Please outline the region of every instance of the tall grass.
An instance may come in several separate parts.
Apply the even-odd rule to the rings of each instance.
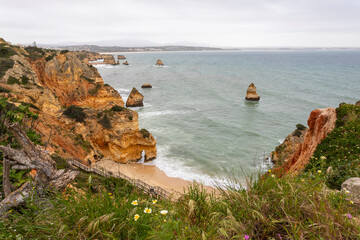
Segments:
[[[51,193],[46,201],[40,200],[36,195],[21,208],[15,209],[9,214],[8,218],[0,223],[0,239],[7,239],[244,239],[246,234],[252,239],[360,239],[359,208],[345,199],[345,195],[340,192],[327,190],[321,178],[305,179],[298,177],[287,177],[280,179],[269,173],[258,180],[252,181],[247,189],[241,188],[219,189],[219,194],[215,195],[205,191],[202,185],[194,183],[179,200],[174,202],[167,200],[159,200],[153,205],[153,199],[130,187],[126,187],[123,182],[117,184],[115,179],[108,184],[97,176],[88,180],[85,185],[85,174],[81,178],[84,183],[78,184],[79,189],[70,189],[62,193]],[[152,213],[144,213],[145,208],[150,208]],[[162,215],[161,210],[167,210],[166,214]],[[132,204],[134,200],[137,200],[137,205]],[[140,217],[135,220],[136,213]]]

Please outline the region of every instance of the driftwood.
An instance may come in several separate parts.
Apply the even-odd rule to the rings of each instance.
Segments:
[[[20,150],[11,148],[7,146],[0,146],[0,150],[2,150],[4,157],[4,169],[3,178],[7,180],[3,182],[5,197],[0,203],[0,216],[4,215],[10,208],[22,204],[30,195],[34,191],[41,193],[46,189],[50,188],[63,189],[77,176],[78,172],[70,170],[66,171],[62,169],[57,171],[55,160],[54,162],[46,150],[45,152],[40,146],[35,146],[25,133],[17,123],[9,123],[5,121],[5,126],[7,127],[8,131],[12,133],[16,140],[20,143],[23,148]],[[13,169],[36,169],[37,174],[36,175],[33,182],[25,182],[20,188],[15,191],[10,193],[11,185],[9,178],[9,166]]]

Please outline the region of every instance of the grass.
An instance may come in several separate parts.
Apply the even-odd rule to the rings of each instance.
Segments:
[[[11,48],[7,46],[5,45],[7,44],[0,44],[0,58],[8,58],[16,54],[16,51]]]
[[[24,55],[27,57],[33,60],[35,60],[39,58],[42,58],[45,54],[44,50],[42,48],[34,47],[26,47],[25,50],[26,50],[28,54]]]
[[[154,205],[154,199],[137,191],[134,187],[124,180],[112,178],[106,179],[96,175],[91,175],[81,172],[73,185],[79,189],[55,193],[50,193],[46,202],[29,200],[26,205],[12,211],[7,219],[0,224],[0,239],[13,239],[17,237],[23,239],[244,239],[245,234],[254,239],[358,239],[360,230],[358,222],[359,210],[347,201],[342,193],[328,191],[320,178],[308,179],[304,182],[298,177],[290,177],[279,179],[267,173],[261,180],[254,181],[247,191],[243,188],[222,190],[219,196],[215,196],[205,191],[202,186],[195,183],[189,187],[182,198],[174,202],[160,198]],[[144,213],[145,208],[151,209],[151,213]],[[140,216],[135,222],[135,215]],[[351,220],[347,214],[351,214]]]
[[[107,114],[103,114],[105,115],[99,120],[99,122],[103,127],[107,129],[111,129],[112,128],[110,120]]]
[[[16,78],[12,76],[9,76],[8,81],[7,79],[7,84],[12,84],[10,85],[16,84],[20,85],[20,81]]]

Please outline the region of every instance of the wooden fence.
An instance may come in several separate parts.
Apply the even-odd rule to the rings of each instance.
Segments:
[[[67,160],[68,163],[83,170],[87,172],[91,172],[95,173],[104,177],[110,177],[121,178],[127,180],[132,184],[142,190],[146,193],[156,198],[162,197],[163,198],[170,199],[171,195],[168,191],[158,186],[152,186],[139,179],[133,179],[124,174],[119,172],[114,174],[111,172],[101,167],[96,166],[92,167],[87,166],[76,160]]]

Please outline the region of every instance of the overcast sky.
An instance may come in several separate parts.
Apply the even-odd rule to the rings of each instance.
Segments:
[[[13,43],[29,43],[34,41],[41,43],[84,42],[119,39],[133,39],[164,43],[187,41],[211,46],[236,47],[309,46],[360,47],[360,0],[56,0],[0,0],[0,37]]]

